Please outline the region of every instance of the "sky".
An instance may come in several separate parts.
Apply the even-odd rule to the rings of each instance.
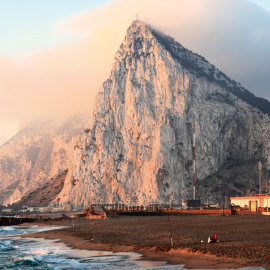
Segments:
[[[47,48],[52,47],[74,40],[78,39],[82,36],[74,32],[74,35],[61,35],[61,33],[57,31],[57,26],[63,21],[75,15],[78,15],[84,11],[94,9],[111,1],[109,0],[80,0],[76,1],[72,0],[22,0],[0,0],[0,16],[1,20],[0,29],[1,37],[0,51],[1,55],[6,55],[16,57],[33,53]]]
[[[268,0],[251,0],[249,1],[258,5],[267,10],[270,10],[270,1]]]
[[[238,81],[257,96],[261,96],[270,100],[270,49],[270,0],[264,0],[113,0],[38,0],[0,0],[0,34],[1,38],[0,47],[0,145],[17,133],[20,119],[30,119],[38,115],[58,114],[60,112],[72,112],[78,109],[92,110],[94,103],[94,98],[100,86],[109,76],[113,61],[113,57],[124,38],[127,29],[138,13],[139,19],[148,23],[154,27],[173,37],[187,48],[203,56],[230,77]]]

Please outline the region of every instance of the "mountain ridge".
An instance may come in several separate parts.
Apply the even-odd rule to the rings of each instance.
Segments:
[[[194,72],[197,76],[206,77],[210,81],[216,83],[225,88],[232,93],[243,100],[247,102],[251,105],[258,108],[264,113],[270,114],[270,102],[266,99],[261,97],[257,97],[252,93],[245,88],[238,82],[229,78],[227,75],[218,69],[212,64],[211,64],[202,56],[189,50],[182,46],[179,42],[175,41],[172,37],[168,36],[161,32],[157,30],[155,30],[149,26],[153,33],[164,47],[170,52],[173,57],[179,61],[179,63],[189,70]],[[181,54],[188,52],[195,56],[203,62],[210,66],[210,74],[201,68],[195,61],[188,58],[181,58]],[[173,47],[176,43],[177,48]]]
[[[196,147],[197,181],[201,181],[219,170],[230,159],[265,159],[269,150],[269,116],[236,95],[220,84],[210,81],[204,76],[199,76],[179,62],[165,47],[146,24],[135,20],[128,29],[124,41],[116,52],[110,77],[102,85],[97,95],[90,129],[82,134],[76,144],[71,165],[64,187],[58,198],[60,202],[71,201],[78,204],[87,204],[93,202],[113,203],[119,201],[144,204],[171,200],[178,203],[192,195],[192,158],[192,125],[194,117],[196,124]],[[240,90],[244,88],[232,80],[227,80],[218,69],[180,45],[180,51],[189,52],[183,58],[200,58],[201,74],[208,70],[214,70],[214,74],[219,74],[229,86],[237,85]]]

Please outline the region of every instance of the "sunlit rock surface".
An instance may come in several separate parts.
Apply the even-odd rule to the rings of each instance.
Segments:
[[[0,204],[11,204],[21,199],[25,195],[45,185],[51,178],[60,174],[67,169],[74,147],[74,146],[85,126],[89,126],[89,116],[82,114],[79,114],[68,117],[39,119],[40,120],[30,121],[21,125],[20,130],[13,138],[0,147]]]
[[[196,178],[198,182],[215,173],[227,162],[234,159],[255,160],[266,159],[269,147],[269,102],[255,97],[238,83],[232,80],[200,56],[186,49],[171,38],[159,33],[143,23],[136,20],[128,29],[124,40],[116,53],[110,77],[101,87],[97,94],[91,127],[82,134],[76,144],[65,185],[56,202],[72,201],[78,204],[88,204],[94,202],[113,203],[117,202],[146,204],[156,202],[167,202],[171,199],[175,204],[187,198],[191,198],[193,178],[192,133],[193,118],[196,124]]]

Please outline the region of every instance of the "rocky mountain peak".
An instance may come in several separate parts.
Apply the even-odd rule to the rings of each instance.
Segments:
[[[150,48],[153,46],[158,45],[158,43],[154,36],[152,35],[150,26],[140,21],[133,21],[129,28],[127,30],[125,38],[123,42],[120,46],[114,58],[114,62],[112,70],[111,79],[115,78],[113,72],[119,72],[123,75],[125,75],[125,69],[129,70],[131,69],[136,70],[137,68],[136,63],[136,59],[144,59],[144,57],[150,55]]]
[[[176,203],[191,197],[192,191],[193,162],[192,149],[193,142],[192,125],[194,118],[196,125],[196,177],[198,193],[205,197],[207,193],[203,193],[198,189],[206,178],[218,172],[226,164],[235,160],[257,161],[266,159],[269,148],[269,116],[265,114],[261,102],[257,107],[255,99],[248,100],[249,92],[221,72],[202,57],[186,49],[173,39],[155,30],[140,21],[134,21],[128,29],[124,40],[116,53],[110,77],[101,87],[96,97],[91,129],[85,130],[76,143],[71,166],[63,189],[57,198],[57,202],[71,201],[80,204],[87,204],[95,202],[114,203],[121,201],[127,204],[144,204],[172,201]],[[229,182],[223,183],[223,189],[217,188],[217,194],[211,193],[213,200],[222,197],[225,190],[227,196],[234,195],[245,190],[245,184],[252,185],[251,181],[242,180],[240,185],[234,185]],[[228,168],[234,168],[229,164]]]
[[[62,190],[55,199],[56,203],[72,202],[76,204],[107,203],[145,204],[166,202],[179,203],[192,197],[193,171],[193,118],[196,126],[196,194],[204,203],[208,197],[210,203],[220,202],[225,196],[242,195],[256,191],[256,171],[258,161],[262,161],[266,174],[269,168],[270,132],[270,103],[266,100],[257,98],[243,87],[220,71],[201,56],[185,48],[176,41],[141,21],[134,21],[130,26],[123,41],[115,55],[110,76],[102,85],[97,95],[90,129],[87,116],[74,116],[67,121],[42,121],[26,123],[17,135],[0,148],[0,202],[7,204],[17,200],[33,191],[38,187],[44,192],[43,188],[48,183],[50,178],[56,177],[68,168],[64,186]]]
[[[218,69],[212,64],[207,61],[204,57],[191,51],[184,47],[172,37],[166,35],[158,30],[156,30],[149,25],[139,21],[134,21],[128,29],[125,40],[121,46],[128,43],[135,57],[145,52],[144,47],[149,48],[152,44],[160,45],[169,52],[172,57],[185,69],[196,76],[205,78],[209,81],[218,84],[225,89],[244,101],[250,104],[250,105],[259,109],[264,113],[270,114],[270,102],[263,98],[257,97],[252,93],[246,89],[238,82],[230,78],[224,73]],[[132,57],[133,55],[128,54]]]

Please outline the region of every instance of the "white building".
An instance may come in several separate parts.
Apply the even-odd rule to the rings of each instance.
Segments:
[[[253,212],[257,212],[257,210],[259,207],[264,208],[270,208],[270,196],[267,194],[259,194],[261,195],[257,195],[248,197],[232,197],[230,198],[231,202],[232,203],[237,206],[244,207],[242,208],[247,208],[251,211]]]

